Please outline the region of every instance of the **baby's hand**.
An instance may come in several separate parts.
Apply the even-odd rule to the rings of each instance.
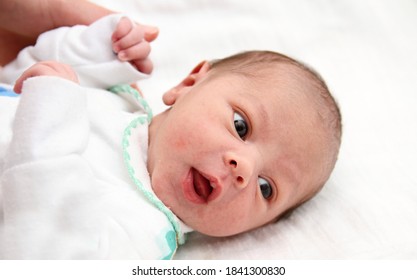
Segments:
[[[54,61],[42,61],[44,62],[39,62],[35,64],[26,70],[17,80],[14,87],[14,91],[17,93],[21,93],[23,82],[27,79],[32,77],[41,76],[55,76],[59,77],[78,83],[78,78],[74,70],[68,65]]]
[[[152,63],[148,56],[151,50],[149,42],[152,42],[158,35],[158,28],[135,24],[125,17],[123,17],[118,24],[112,36],[112,48],[113,50],[121,61],[128,61],[141,72],[149,75],[153,69]]]

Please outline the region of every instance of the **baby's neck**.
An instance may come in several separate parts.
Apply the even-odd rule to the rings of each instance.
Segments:
[[[152,176],[152,171],[150,167],[152,162],[155,160],[153,154],[153,144],[152,146],[153,141],[152,141],[158,133],[159,129],[161,125],[164,121],[167,115],[169,109],[168,109],[163,112],[158,114],[153,117],[148,129],[148,143],[147,164],[147,168],[150,175]]]

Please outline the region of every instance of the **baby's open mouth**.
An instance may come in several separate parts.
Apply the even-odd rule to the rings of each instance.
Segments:
[[[222,191],[222,185],[216,177],[206,174],[194,168],[190,168],[189,172],[187,174],[184,178],[182,183],[182,187],[184,198],[190,202],[197,204],[206,204],[215,201],[221,195]]]
[[[194,189],[197,195],[204,199],[207,202],[208,198],[213,191],[213,187],[210,181],[195,169],[192,169],[193,181]]]

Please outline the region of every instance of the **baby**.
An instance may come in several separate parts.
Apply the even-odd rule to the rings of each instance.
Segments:
[[[89,27],[62,28],[43,34],[35,46],[21,52],[17,60],[4,68],[0,76],[2,82],[14,83],[14,89],[21,97],[0,97],[0,111],[11,111],[1,116],[0,163],[1,188],[0,195],[1,216],[0,249],[3,258],[171,258],[178,245],[184,242],[184,233],[194,230],[212,236],[230,236],[257,228],[272,222],[311,198],[324,186],[336,162],[341,136],[341,119],[338,107],[321,78],[313,71],[302,64],[284,55],[267,51],[246,52],[212,62],[202,61],[177,85],[164,94],[163,101],[170,108],[153,118],[149,108],[135,89],[121,84],[134,82],[152,71],[152,65],[149,59],[150,46],[143,38],[142,28],[117,14],[101,19]]]

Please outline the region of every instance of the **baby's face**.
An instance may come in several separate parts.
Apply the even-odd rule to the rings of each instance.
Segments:
[[[148,157],[148,168],[155,193],[178,217],[195,230],[213,236],[227,236],[243,232],[266,224],[294,205],[310,193],[312,182],[316,180],[314,162],[318,165],[318,140],[310,135],[311,125],[303,119],[314,115],[309,102],[291,94],[285,81],[253,81],[237,74],[226,74],[214,77],[207,74],[193,85],[185,85],[177,90],[175,103],[170,109],[156,117],[151,125],[150,143]]]

